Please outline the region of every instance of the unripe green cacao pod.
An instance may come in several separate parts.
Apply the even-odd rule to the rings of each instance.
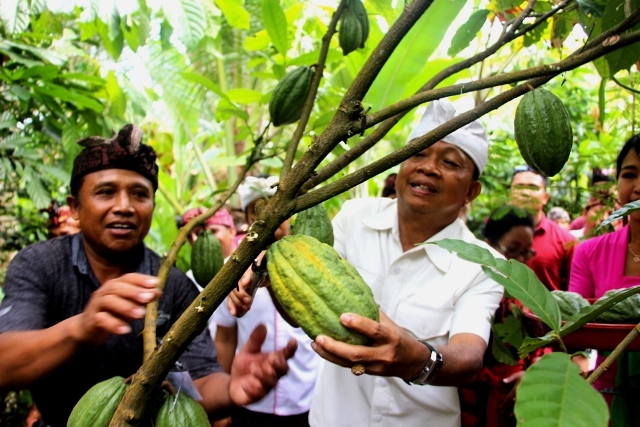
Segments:
[[[595,320],[595,322],[604,323],[620,323],[637,324],[640,320],[640,294],[634,294],[629,297],[619,302],[611,307],[606,311],[600,314]],[[603,300],[620,291],[619,289],[614,289],[606,292],[600,297],[598,301]]]
[[[347,3],[347,9],[351,11],[358,19],[361,24],[362,29],[362,33],[361,42],[358,48],[365,48],[365,43],[368,38],[370,29],[369,25],[369,21],[368,14],[364,5],[361,0],[349,0]]]
[[[163,402],[158,412],[155,423],[155,427],[210,427],[210,423],[207,415],[202,406],[192,398],[183,392],[179,392],[176,396],[165,391]]]
[[[536,171],[546,176],[556,175],[561,170],[568,159],[572,148],[572,130],[568,112],[559,98],[545,89],[538,88],[529,92],[523,96],[516,110],[514,125],[515,138],[522,157],[529,166]]]
[[[342,14],[340,19],[339,38],[339,44],[345,56],[354,51],[363,43],[363,31],[362,24],[356,15],[348,9],[345,9]]]
[[[297,214],[291,230],[291,234],[294,235],[304,234],[315,238],[321,242],[333,246],[334,240],[333,230],[330,217],[321,203]]]
[[[108,427],[113,416],[128,386],[120,376],[116,376],[98,383],[91,387],[81,398],[74,407],[67,422],[67,427]]]
[[[269,110],[271,122],[275,126],[279,126],[293,123],[299,120],[302,112],[302,108],[309,92],[313,75],[313,70],[307,66],[301,66],[286,74],[278,83],[275,87],[269,102]]]
[[[590,305],[589,301],[576,292],[557,290],[550,292],[555,298],[558,304],[560,311],[562,320],[566,320],[581,310],[581,309]]]
[[[211,230],[206,230],[202,233],[199,233],[197,238],[193,245],[191,255],[191,267],[194,278],[201,287],[205,287],[211,281],[221,268],[224,262],[224,258],[222,252],[221,244]]]
[[[361,334],[345,327],[340,321],[341,314],[346,312],[355,313],[379,322],[379,310],[371,290],[361,277],[356,269],[338,255],[332,247],[306,235],[289,235],[271,245],[267,253],[267,267],[272,289],[278,301],[287,313],[304,331],[312,339],[321,334],[349,344],[362,345],[371,344],[370,340]]]

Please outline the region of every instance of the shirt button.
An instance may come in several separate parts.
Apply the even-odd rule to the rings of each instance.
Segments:
[[[382,416],[380,414],[376,414],[374,417],[374,421],[377,422],[381,422],[382,420]]]
[[[396,276],[397,275],[400,273],[400,268],[398,266],[394,266],[393,268],[393,272]]]

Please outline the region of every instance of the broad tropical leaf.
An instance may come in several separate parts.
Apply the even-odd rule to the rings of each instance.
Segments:
[[[29,5],[27,0],[2,0],[0,3],[0,20],[4,27],[5,32],[8,34],[22,33],[28,28],[29,22]]]
[[[636,201],[628,203],[623,206],[619,209],[615,211],[605,220],[598,227],[595,231],[600,231],[605,227],[615,221],[631,214],[640,210],[640,200],[636,200]]]
[[[560,312],[556,300],[540,281],[529,267],[515,260],[507,260],[495,257],[490,251],[477,245],[454,239],[444,239],[436,242],[429,242],[456,253],[462,259],[482,265],[483,270],[489,277],[505,287],[509,294],[521,302],[540,318],[546,324],[556,332],[560,329],[561,321]]]
[[[278,0],[264,0],[262,6],[262,11],[265,28],[273,44],[280,53],[284,56],[286,56],[289,46],[287,35],[287,19]]]
[[[577,365],[571,361],[571,356],[565,353],[555,352],[544,356],[527,370],[516,390],[515,416],[519,427],[546,427],[553,426],[580,427],[607,427],[609,418],[609,412],[605,401],[601,394],[592,387],[585,379],[580,376],[580,371]]]
[[[485,9],[481,9],[474,12],[466,23],[459,27],[451,41],[451,45],[447,53],[451,56],[455,56],[467,47],[475,39],[477,34],[482,28],[491,12]]]
[[[216,0],[216,5],[220,8],[230,26],[240,29],[249,29],[250,23],[250,15],[243,7],[241,0]]]
[[[178,37],[188,48],[193,48],[198,44],[205,34],[207,24],[205,11],[200,0],[163,0],[163,10],[166,17],[171,25],[175,30]]]

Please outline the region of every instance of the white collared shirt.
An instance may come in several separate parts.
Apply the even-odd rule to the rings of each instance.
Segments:
[[[479,265],[462,260],[455,255],[435,245],[425,245],[403,252],[399,237],[396,200],[387,198],[348,200],[334,219],[335,249],[357,269],[372,289],[376,301],[388,316],[419,339],[427,340],[436,347],[445,345],[451,336],[460,333],[474,333],[488,342],[490,332],[490,320],[502,297],[503,288],[487,277]],[[354,376],[349,370],[322,360],[310,415],[310,424],[315,427],[424,426],[451,427],[460,425],[460,410],[457,389],[453,387],[421,386],[409,385],[398,377]],[[458,219],[427,241],[436,241],[445,238],[459,239],[489,248],[474,236],[459,219]]]
[[[310,347],[311,339],[299,328],[294,328],[278,313],[266,288],[259,288],[255,294],[251,309],[241,318],[237,318],[231,315],[227,307],[226,299],[216,310],[211,318],[216,325],[230,327],[237,326],[237,351],[242,348],[257,325],[261,323],[267,327],[267,336],[262,346],[262,352],[271,352],[285,347],[288,341],[293,337],[298,343],[298,347],[294,356],[288,360],[289,372],[279,379],[276,385],[267,395],[257,402],[244,406],[251,411],[284,416],[301,414],[308,411],[311,403],[320,358]]]

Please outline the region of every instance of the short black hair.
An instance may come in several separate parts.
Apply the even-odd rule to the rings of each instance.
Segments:
[[[622,163],[624,159],[630,151],[633,148],[638,156],[640,156],[640,134],[636,134],[629,139],[625,142],[620,151],[616,160],[616,180],[619,179]]]
[[[548,185],[548,181],[547,176],[535,170],[529,166],[527,165],[520,165],[515,167],[511,177],[511,181],[513,181],[513,178],[520,173],[525,172],[532,172],[542,177],[544,181],[545,187],[545,189]]]
[[[534,220],[531,214],[526,210],[510,204],[505,204],[492,212],[486,220],[481,229],[482,234],[489,242],[493,246],[497,245],[500,239],[515,226],[527,226],[534,229]]]

